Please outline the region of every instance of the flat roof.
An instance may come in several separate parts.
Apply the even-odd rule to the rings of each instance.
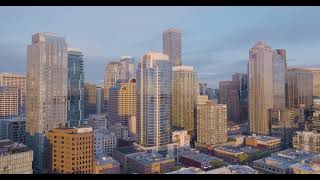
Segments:
[[[170,156],[164,156],[161,154],[157,152],[140,152],[140,153],[129,155],[128,158],[133,159],[134,159],[139,162],[144,164],[148,164],[158,162],[169,160],[174,160],[174,158]]]

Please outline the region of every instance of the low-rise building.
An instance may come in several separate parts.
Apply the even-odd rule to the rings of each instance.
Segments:
[[[148,174],[155,174],[164,173],[170,171],[175,165],[175,161],[174,157],[166,156],[161,155],[160,153],[152,152],[140,152],[140,153],[128,155],[127,160],[128,158],[128,168],[129,172],[133,173]]]
[[[281,148],[281,138],[269,136],[264,136],[252,134],[254,135],[246,137],[245,142],[245,143],[247,146],[251,146],[255,148],[263,150],[272,152],[276,152],[280,150]]]
[[[120,147],[116,149],[115,148],[112,154],[112,157],[120,163],[120,167],[125,173],[128,172],[128,156],[132,154],[136,154],[142,152],[142,150],[138,149],[133,145],[132,146]]]
[[[214,150],[214,156],[218,157],[228,162],[239,163],[245,160],[247,160],[246,159],[248,155],[244,152],[237,148],[225,147],[215,147]]]
[[[318,155],[316,156],[311,158],[301,163],[293,164],[295,165],[290,166],[290,173],[295,174],[320,174],[320,156]]]
[[[288,174],[291,166],[297,163],[300,163],[313,157],[316,154],[303,151],[299,151],[292,149],[286,149],[288,150],[281,151],[277,153],[272,154],[271,156],[260,159],[253,161],[252,166],[253,168],[258,170],[262,173],[273,174]]]
[[[215,161],[217,161],[223,163],[223,161],[222,159],[211,156],[205,154],[192,151],[181,151],[183,152],[179,152],[178,159],[178,161],[187,166],[191,166],[199,168],[203,170],[205,170],[213,168],[211,163]]]
[[[230,165],[226,166],[223,166],[223,167],[211,170],[201,173],[199,174],[258,174],[258,171],[248,166],[242,165]]]
[[[108,157],[105,156],[101,157],[96,157],[94,161],[93,168],[93,174],[120,174],[120,163],[112,158],[113,157]]]
[[[186,168],[184,167],[178,170],[167,173],[165,174],[200,174],[204,172],[204,171],[199,168],[194,167],[190,167]]]
[[[33,156],[33,151],[25,145],[17,143],[15,143],[10,140],[6,139],[7,140],[0,140],[0,174],[32,174],[33,172],[32,166]]]

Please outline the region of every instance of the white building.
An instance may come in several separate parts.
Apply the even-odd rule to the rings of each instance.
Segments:
[[[115,134],[111,132],[107,131],[98,131],[94,132],[94,157],[104,155],[111,156],[113,151],[117,146],[117,139]]]
[[[188,131],[186,130],[175,130],[177,131],[172,131],[172,135],[171,133],[172,138],[172,142],[178,143],[176,144],[180,147],[190,147],[190,141],[191,139],[189,134],[188,136]]]

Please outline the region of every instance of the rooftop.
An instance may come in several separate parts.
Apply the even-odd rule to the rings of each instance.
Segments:
[[[118,151],[124,154],[131,154],[139,152],[141,152],[133,146],[123,146],[125,147],[120,147],[115,150],[116,151]]]
[[[215,160],[223,161],[222,160],[222,159],[216,157],[210,156],[205,154],[192,151],[183,151],[182,153],[181,151],[179,155],[182,157],[185,157],[191,159],[195,161],[202,162],[200,163],[209,162]]]
[[[266,141],[277,140],[281,140],[281,138],[271,136],[267,136],[257,135],[253,134],[252,136],[248,136],[247,138],[252,138],[262,141]]]
[[[166,174],[198,174],[204,172],[199,168],[193,167],[190,167],[186,168],[182,168],[176,171],[173,171]]]
[[[248,166],[240,165],[229,165],[226,167],[224,166],[220,168],[207,171],[201,174],[258,174],[258,171]]]
[[[244,152],[237,148],[227,147],[229,146],[224,146],[222,147],[216,147],[213,149],[221,150],[232,153],[242,153]]]
[[[0,156],[4,156],[8,154],[12,154],[24,152],[31,151],[31,149],[27,147],[27,146],[23,144],[15,143],[8,139],[4,139],[6,140],[0,140]]]
[[[174,158],[169,156],[163,156],[162,154],[155,152],[140,152],[140,153],[129,155],[128,158],[133,159],[134,159],[139,162],[144,164],[148,164],[152,163],[159,162],[167,160],[174,160]]]
[[[95,161],[96,165],[102,165],[109,164],[120,163],[111,157],[107,156],[104,156],[102,157],[95,158]]]

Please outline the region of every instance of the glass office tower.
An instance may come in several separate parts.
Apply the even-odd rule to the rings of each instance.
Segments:
[[[83,124],[84,116],[84,68],[83,55],[79,49],[73,49],[69,48],[68,51],[68,104],[67,125],[68,127],[79,126]]]

